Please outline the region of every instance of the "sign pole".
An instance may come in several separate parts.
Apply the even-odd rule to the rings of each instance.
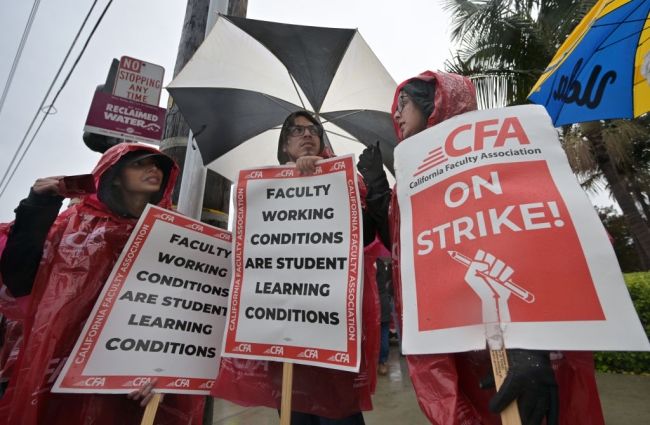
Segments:
[[[282,391],[281,400],[281,418],[280,425],[290,425],[291,417],[292,392],[293,370],[293,363],[283,362],[283,369]]]
[[[153,425],[156,413],[161,397],[161,393],[155,393],[152,398],[147,405],[140,425]]]
[[[502,345],[501,349],[497,350],[490,350],[490,352],[495,382],[496,390],[499,390],[508,372],[508,361],[505,346]],[[515,400],[501,412],[502,424],[505,425],[521,425],[521,421],[518,410],[517,401]]]

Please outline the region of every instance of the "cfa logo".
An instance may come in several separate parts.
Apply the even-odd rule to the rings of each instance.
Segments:
[[[84,381],[81,381],[76,384],[75,385],[75,386],[96,387],[103,387],[105,384],[105,378],[91,377],[92,378],[88,378]]]
[[[176,380],[167,385],[167,387],[187,388],[191,387],[190,386],[190,380],[188,379],[180,379],[180,378]]]
[[[161,214],[157,214],[153,216],[162,220],[168,221],[173,223],[175,218],[173,215],[165,213]]]
[[[224,240],[229,241],[231,241],[231,235],[227,233],[223,232],[218,232],[213,235],[213,237]]]
[[[284,170],[283,170],[274,177],[293,177],[294,175],[294,169],[286,169]]]
[[[442,147],[432,150],[418,169],[414,177],[429,169],[448,161],[450,157],[458,157],[489,148],[503,148],[508,140],[513,139],[520,145],[530,145],[530,140],[517,117],[506,117],[502,122],[498,119],[493,119],[462,125],[452,130],[447,137]]]
[[[233,352],[252,352],[252,349],[250,344],[238,344],[240,345],[234,348],[233,347]]]
[[[316,359],[318,359],[318,350],[308,349],[303,352],[302,352],[296,356],[299,358]]]
[[[76,248],[83,248],[89,245],[101,245],[105,243],[104,240],[105,227],[99,227],[94,230],[90,233],[81,231],[73,233],[67,236],[64,240],[64,244]]]
[[[265,351],[264,350],[264,354],[281,355],[283,355],[283,347],[281,346],[273,346]]]
[[[136,377],[138,378],[134,378],[132,382],[132,386],[140,387],[150,382],[151,380],[151,378],[147,377]]]
[[[195,223],[191,223],[184,227],[190,228],[188,229],[196,230],[202,232],[203,232],[204,228],[202,225]]]
[[[263,174],[262,171],[254,171],[252,172],[244,177],[244,178],[249,179],[263,178]]]
[[[350,363],[350,361],[349,354],[343,353],[338,353],[328,359],[328,361],[334,361],[340,363]]]
[[[330,169],[331,172],[333,170],[336,171],[345,169],[345,163],[342,161],[337,161],[339,162],[335,162]]]
[[[317,166],[315,170],[314,174],[319,175],[317,174],[322,174],[323,172],[322,168],[321,166]]]
[[[199,386],[199,389],[209,389],[213,388],[215,381],[213,380],[211,380],[204,383]]]

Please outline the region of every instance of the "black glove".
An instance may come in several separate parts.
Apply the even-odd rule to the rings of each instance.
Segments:
[[[507,349],[509,369],[506,377],[501,387],[489,405],[490,411],[497,414],[504,410],[516,398],[522,425],[540,425],[546,416],[547,425],[557,425],[559,421],[559,404],[558,389],[548,351],[541,351],[514,349]],[[494,381],[492,369],[489,374],[481,381],[480,385],[482,389],[493,387]]]
[[[361,153],[357,166],[358,170],[361,174],[363,176],[364,182],[369,191],[368,198],[373,198],[382,195],[390,190],[386,174],[383,167],[383,161],[381,151],[379,147],[379,141],[374,145],[370,145]]]

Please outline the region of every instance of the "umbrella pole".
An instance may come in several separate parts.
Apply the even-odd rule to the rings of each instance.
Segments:
[[[490,354],[492,363],[496,389],[499,390],[506,376],[508,369],[508,361],[505,348],[503,345],[500,350],[490,350]],[[519,414],[516,400],[515,400],[501,412],[502,424],[505,425],[521,425],[521,420]]]
[[[281,398],[281,416],[280,425],[290,425],[291,417],[292,384],[293,378],[293,363],[284,362],[283,365],[282,393]]]

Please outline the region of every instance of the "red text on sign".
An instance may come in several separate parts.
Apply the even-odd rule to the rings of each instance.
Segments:
[[[446,154],[452,157],[458,157],[474,151],[479,151],[490,145],[493,147],[503,147],[508,139],[514,139],[521,145],[529,145],[530,141],[517,117],[510,117],[504,119],[502,123],[497,119],[476,122],[475,124],[467,124],[460,126],[452,131],[447,138],[445,142],[445,150]],[[461,133],[474,130],[473,144],[468,144],[465,137],[465,143],[457,139]]]

